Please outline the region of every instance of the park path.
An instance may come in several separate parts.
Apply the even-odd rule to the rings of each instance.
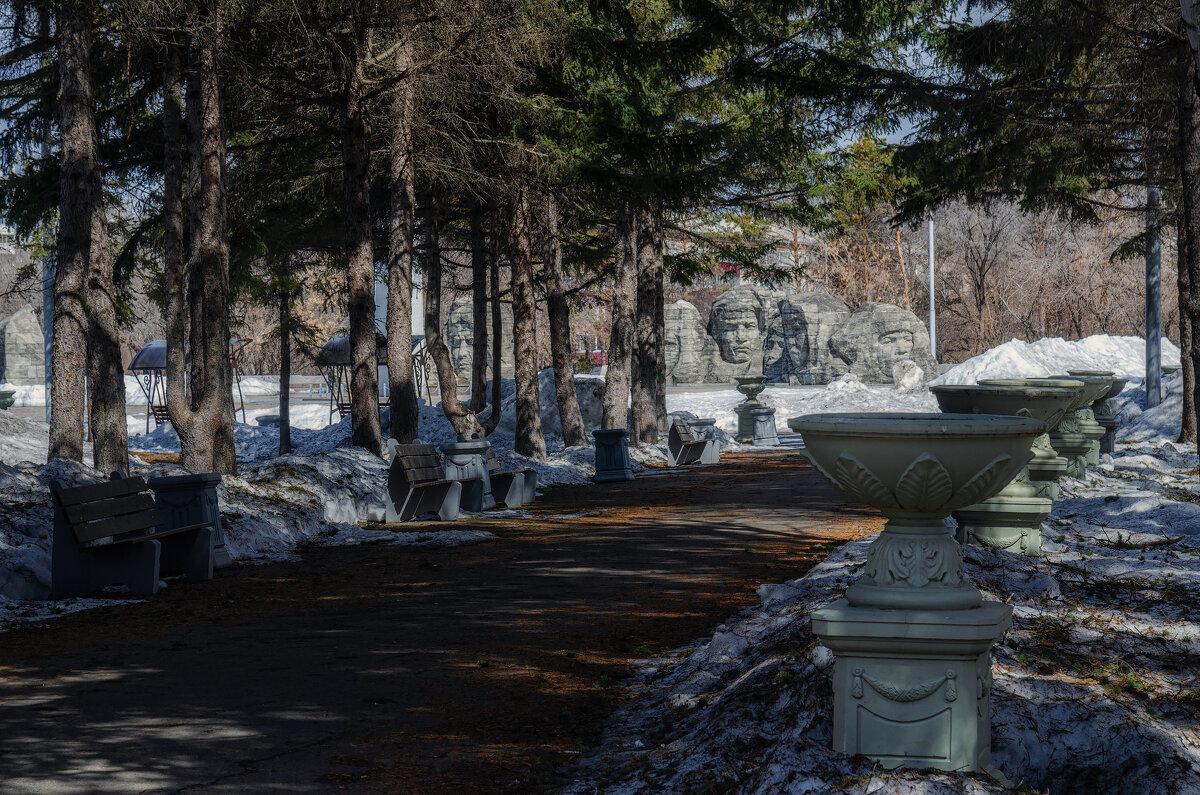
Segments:
[[[89,611],[0,634],[0,793],[269,792],[308,793],[363,791],[419,793],[539,792],[569,780],[571,759],[599,740],[605,719],[628,694],[622,684],[634,659],[660,653],[705,636],[722,620],[753,604],[758,584],[795,578],[843,541],[879,527],[878,515],[848,508],[791,449],[724,456],[722,466],[649,474],[625,485],[550,488],[525,517],[458,522],[455,527],[486,527],[501,538],[472,546],[426,550],[378,545],[308,549],[300,562],[234,567],[207,584],[178,581],[147,602]]]

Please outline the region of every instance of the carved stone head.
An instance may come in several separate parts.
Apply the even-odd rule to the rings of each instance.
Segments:
[[[726,292],[713,303],[708,328],[710,334],[717,343],[721,357],[726,362],[739,365],[750,363],[756,354],[761,356],[766,325],[765,308],[757,291],[748,286],[737,286]]]
[[[912,312],[890,304],[868,303],[857,309],[830,340],[830,350],[848,366],[849,370],[869,383],[892,383],[894,366],[904,360],[914,361],[930,379],[937,375],[937,365],[930,351],[928,334],[924,325]]]

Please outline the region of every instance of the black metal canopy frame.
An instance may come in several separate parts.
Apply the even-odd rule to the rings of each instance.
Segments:
[[[350,372],[351,366],[349,335],[341,334],[333,337],[323,346],[316,358],[316,363],[329,390],[329,420],[332,424],[335,410],[340,420],[349,415],[351,410]],[[413,335],[413,374],[415,390],[419,396],[423,390],[431,402],[427,372],[427,359],[423,336]],[[377,359],[380,366],[387,365],[386,344],[381,339],[377,348]],[[381,407],[389,405],[390,396],[384,395],[380,401]]]
[[[148,343],[136,353],[129,365],[129,372],[137,378],[139,385],[147,399],[146,432],[150,431],[149,424],[153,416],[156,428],[169,421],[169,415],[166,403],[166,371],[167,345],[165,339],[158,339]],[[245,406],[240,381],[239,357],[241,352],[252,340],[241,338],[231,338],[230,343],[230,355],[231,369],[238,395],[238,407],[235,411],[235,419],[238,410],[242,413],[242,421],[246,422]]]

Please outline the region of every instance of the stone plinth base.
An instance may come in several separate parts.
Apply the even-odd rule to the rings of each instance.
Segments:
[[[595,446],[595,472],[592,480],[597,483],[634,480],[632,465],[628,452],[628,429],[600,429],[593,431]]]
[[[164,517],[164,529],[211,522],[214,529],[213,565],[217,568],[232,566],[232,559],[224,538],[217,489],[223,478],[219,473],[199,473],[197,474],[148,478],[147,482],[153,492],[156,506]]]
[[[490,445],[486,440],[473,439],[442,445],[441,450],[445,456],[443,466],[447,479],[462,482],[462,493],[460,508],[465,511],[475,513],[497,507],[491,487],[489,472],[487,466],[487,452]]]
[[[1043,521],[1049,516],[1053,504],[1051,499],[1038,496],[1009,496],[1001,494],[988,500],[957,510],[952,514],[958,523],[956,538],[960,543],[967,543],[1032,556],[1040,555],[1042,542],[1041,527]]]
[[[812,613],[812,630],[835,655],[833,748],[841,753],[866,755],[887,768],[903,766],[944,770],[984,771],[990,769],[990,695],[992,686],[990,648],[1011,627],[1011,608],[993,601],[967,610],[895,610],[853,607],[843,599]]]
[[[752,403],[746,402],[736,405],[735,410],[738,420],[736,439],[740,444],[751,444],[754,440],[754,409],[766,408],[756,401]]]
[[[776,409],[764,407],[752,410],[753,432],[752,444],[756,446],[779,446],[779,441],[774,417]]]
[[[715,426],[716,418],[697,418],[686,422],[697,437],[715,441],[706,446],[700,459],[700,463],[707,464],[719,464],[719,443],[717,439],[717,432]]]

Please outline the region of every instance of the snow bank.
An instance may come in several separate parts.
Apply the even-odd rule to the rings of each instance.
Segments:
[[[855,374],[848,374],[824,387],[803,387],[771,385],[759,395],[759,401],[776,409],[775,421],[778,428],[785,431],[787,418],[810,414],[828,412],[895,411],[900,412],[939,412],[936,400],[926,387],[909,390],[899,390],[891,386],[866,385]],[[668,413],[686,412],[699,417],[715,417],[717,427],[728,433],[737,433],[736,405],[744,401],[744,396],[731,386],[723,389],[707,391],[686,391],[666,395]]]
[[[1011,378],[1040,377],[1061,374],[1069,369],[1110,371],[1128,379],[1145,379],[1145,341],[1142,337],[1101,335],[1094,335],[1078,341],[1070,341],[1059,338],[1043,338],[1031,343],[1014,339],[955,366],[931,382],[935,384],[975,384],[979,378]],[[1164,337],[1162,341],[1162,364],[1180,364],[1180,351],[1170,340]]]
[[[12,390],[16,393],[14,397],[14,406],[44,406],[46,402],[46,390],[44,385],[20,385],[0,384],[0,390]],[[267,376],[243,376],[240,381],[241,395],[245,397],[253,397],[275,395],[279,393],[278,379]],[[124,375],[126,406],[146,406],[147,400],[138,378],[131,375]],[[236,385],[233,390],[235,402],[239,393]]]

